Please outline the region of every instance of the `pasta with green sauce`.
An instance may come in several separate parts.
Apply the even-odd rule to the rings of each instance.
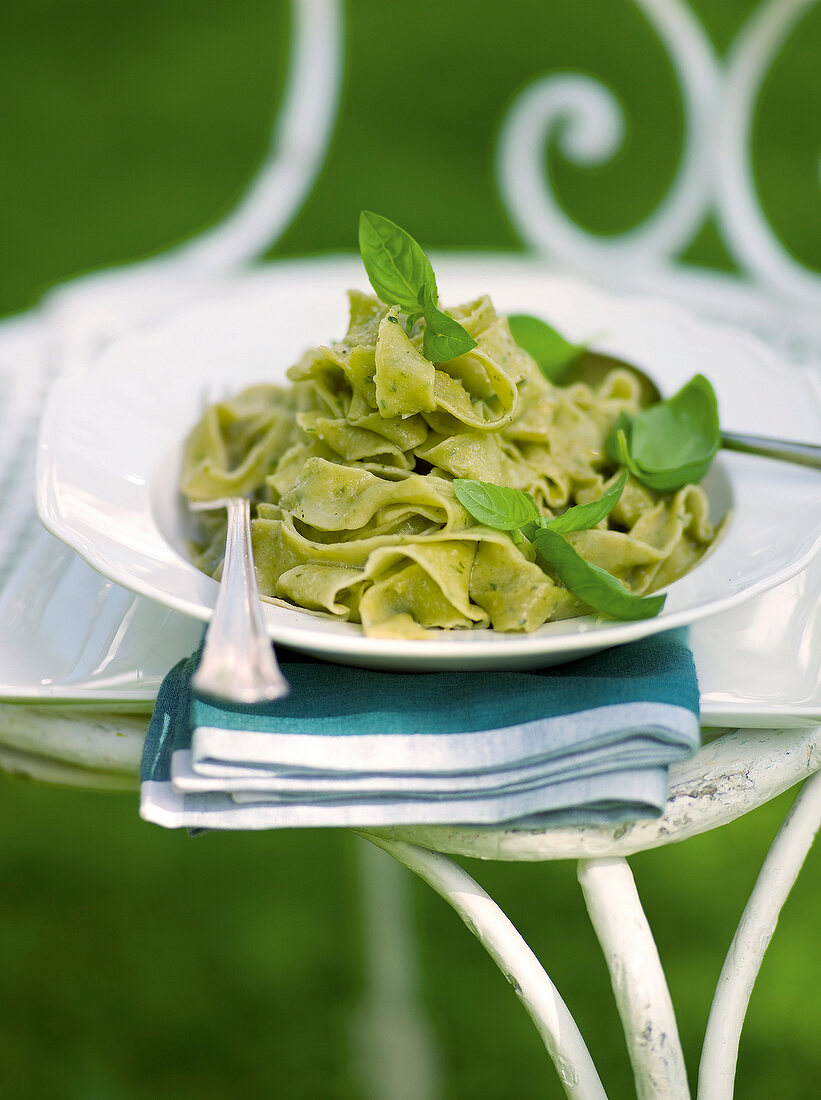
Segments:
[[[398,306],[389,307],[370,295],[350,292],[350,326],[342,341],[308,351],[287,373],[290,386],[259,384],[208,408],[185,442],[180,489],[190,501],[243,494],[255,502],[251,538],[262,597],[361,626],[367,635],[389,638],[424,638],[430,631],[489,628],[499,631],[533,631],[544,624],[590,611],[537,556],[530,540],[477,523],[457,499],[453,480],[467,478],[526,491],[546,517],[601,497],[622,471],[605,449],[608,434],[621,413],[636,414],[642,405],[642,382],[636,374],[617,364],[593,381],[553,385],[512,338],[508,323],[485,296],[450,312],[477,344],[471,351],[437,364],[423,355],[423,320],[408,325]],[[637,596],[662,588],[692,568],[714,541],[706,494],[693,484],[667,494],[654,493],[631,476],[613,510],[592,528],[567,534],[567,540],[585,560],[606,570]],[[208,518],[195,559],[199,568],[218,578],[224,550],[225,519]]]

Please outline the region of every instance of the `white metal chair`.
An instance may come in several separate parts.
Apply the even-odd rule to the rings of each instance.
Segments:
[[[449,855],[510,860],[574,859],[590,916],[606,957],[640,1096],[684,1100],[690,1093],[670,995],[626,857],[721,826],[794,786],[804,784],[764,864],[720,974],[701,1059],[698,1100],[731,1098],[739,1038],[750,991],[780,910],[821,822],[821,728],[787,731],[728,731],[672,772],[670,800],[663,818],[620,829],[482,830],[439,827],[366,832],[367,839],[420,876],[452,905],[509,979],[540,1032],[567,1096],[584,1100],[606,1095],[579,1031],[543,968],[502,911]],[[760,211],[748,159],[756,96],[782,41],[813,0],[768,0],[750,19],[722,61],[694,14],[681,0],[635,0],[664,44],[679,80],[686,122],[685,146],[678,175],[668,195],[647,222],[616,238],[597,239],[569,221],[544,178],[544,142],[556,137],[566,157],[590,165],[614,155],[624,132],[619,106],[601,85],[577,74],[554,74],[534,82],[512,103],[499,135],[496,166],[499,194],[523,242],[546,262],[610,285],[671,297],[707,315],[741,325],[813,370],[821,367],[821,317],[816,307],[821,281],[784,252]],[[33,516],[30,481],[32,437],[42,389],[58,371],[81,370],[90,355],[114,337],[200,295],[249,264],[276,240],[299,209],[323,159],[334,126],[342,75],[342,8],[338,0],[293,0],[292,68],[268,158],[236,209],[222,224],[162,257],[83,279],[56,290],[33,315],[0,325],[0,364],[24,361],[30,366],[4,417],[8,423],[0,476],[5,488],[0,561],[10,562],[29,534]],[[146,719],[0,704],[0,768],[45,781],[108,789],[134,786]],[[371,1085],[382,1100],[430,1100],[436,1093],[435,1073],[424,1071],[427,1041],[415,1004],[411,934],[396,872],[385,859],[363,857],[369,917],[367,942],[373,954],[372,1018],[388,1004],[417,1070],[413,1080],[389,1057]],[[727,246],[744,274],[733,276],[687,267],[675,260],[711,208],[715,212]]]

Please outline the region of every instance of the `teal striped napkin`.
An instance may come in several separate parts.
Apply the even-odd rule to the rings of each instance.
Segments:
[[[141,816],[163,826],[196,829],[252,829],[317,826],[360,827],[409,824],[514,825],[533,828],[569,824],[611,824],[661,814],[667,798],[667,766],[692,754],[699,746],[698,689],[692,657],[681,632],[669,632],[561,666],[529,671],[394,673],[338,666],[283,651],[280,663],[292,689],[287,698],[262,706],[221,705],[192,693],[190,682],[199,654],[177,665],[164,680],[146,739],[141,772]]]

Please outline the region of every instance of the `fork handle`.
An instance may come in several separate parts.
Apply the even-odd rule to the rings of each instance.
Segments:
[[[289,693],[289,686],[278,665],[272,643],[265,629],[253,561],[250,530],[250,505],[247,499],[231,498],[226,501],[228,523],[223,571],[218,597],[206,636],[200,663],[192,679],[192,685],[198,691],[226,701],[247,704],[277,699]]]
[[[821,445],[780,440],[745,434],[722,432],[722,446],[727,449],[760,455],[815,468],[821,469]]]

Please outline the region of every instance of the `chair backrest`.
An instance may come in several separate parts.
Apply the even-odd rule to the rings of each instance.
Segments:
[[[603,164],[622,153],[629,125],[621,103],[600,78],[580,72],[548,72],[525,85],[506,108],[500,124],[488,122],[496,130],[495,179],[500,203],[525,246],[549,262],[608,285],[671,297],[707,313],[752,328],[794,360],[821,361],[821,276],[790,255],[768,222],[757,192],[752,162],[754,126],[760,93],[789,36],[794,35],[816,0],[765,0],[748,16],[727,50],[720,53],[694,9],[683,0],[632,0],[666,52],[678,86],[684,123],[683,145],[676,173],[666,195],[643,222],[618,235],[598,236],[576,224],[556,194],[547,169],[549,148],[577,167]],[[339,111],[345,59],[342,0],[292,0],[291,68],[266,159],[236,207],[223,222],[165,256],[173,268],[214,274],[231,270],[269,249],[283,233],[306,200],[329,147]],[[731,275],[689,265],[679,259],[709,216],[713,218],[738,273]]]
[[[503,84],[492,86],[486,134],[471,135],[492,151],[497,200],[525,247],[548,262],[608,285],[671,297],[755,329],[795,359],[821,360],[821,322],[817,318],[821,276],[791,256],[767,221],[758,196],[752,162],[754,130],[761,91],[788,40],[794,39],[817,0],[764,0],[747,16],[727,50],[719,51],[695,9],[684,0],[630,0],[635,11],[611,12],[601,26],[591,21],[590,36],[639,18],[665,51],[678,91],[684,134],[677,167],[667,192],[643,222],[615,235],[598,236],[575,222],[550,179],[549,159],[577,169],[608,166],[626,153],[631,121],[603,76],[553,69],[530,79],[505,106]],[[307,202],[328,153],[340,119],[343,85],[368,79],[361,65],[345,73],[348,40],[364,41],[363,15],[340,0],[291,0],[289,68],[268,148],[257,173],[228,215],[214,226],[160,256],[127,267],[133,273],[215,277],[232,272],[274,247]],[[735,275],[697,268],[679,260],[709,217],[715,222]],[[500,24],[500,50],[509,55],[538,9],[523,7]],[[466,29],[464,47],[475,66],[489,71],[496,44]],[[534,36],[549,35],[568,14],[557,5],[541,12]],[[385,129],[383,169],[387,177],[393,169],[399,122]],[[631,31],[615,46],[643,65],[643,45]],[[106,283],[106,273],[73,284],[84,298],[86,281],[99,295]],[[390,47],[385,28],[376,28],[372,48],[384,51]],[[436,180],[431,180],[431,202],[457,201],[454,195],[436,196]],[[583,55],[570,46],[569,63]],[[540,55],[538,46],[529,52],[530,64]],[[591,56],[603,60],[603,44]],[[430,92],[420,108],[430,111]],[[451,21],[442,33],[454,33]]]
[[[748,18],[724,56],[720,56],[693,10],[679,0],[636,0],[668,53],[679,85],[684,114],[685,138],[678,170],[667,195],[647,220],[621,235],[598,239],[571,221],[553,191],[545,169],[547,144],[555,142],[567,159],[582,165],[598,164],[619,153],[626,132],[623,111],[611,91],[589,76],[574,73],[546,75],[527,86],[511,106],[502,126],[497,152],[497,177],[500,194],[520,236],[533,250],[606,283],[652,291],[692,303],[704,311],[751,327],[795,358],[821,359],[821,276],[790,255],[768,223],[756,190],[752,160],[754,124],[759,94],[785,42],[817,0],[767,0]],[[688,266],[678,259],[709,215],[715,218],[725,246],[739,270],[733,277]]]

